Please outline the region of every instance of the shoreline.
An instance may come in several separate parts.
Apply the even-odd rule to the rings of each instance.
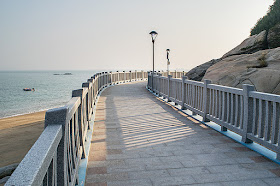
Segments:
[[[25,115],[29,114],[33,114],[39,112],[47,111],[48,110],[53,108],[49,108],[47,109],[43,109],[35,111],[24,113],[17,114],[8,116],[0,117],[0,121],[2,119],[7,119],[13,117]],[[54,108],[56,108],[55,106]]]
[[[41,134],[44,129],[45,111],[37,112],[4,118],[0,118],[0,159],[1,159],[0,163],[0,167],[6,166],[15,163],[19,163],[30,149],[36,141]]]
[[[0,115],[0,120],[3,119],[5,119],[13,117],[25,115],[29,114],[33,114],[39,112],[46,112],[47,110],[56,108],[64,106],[67,102],[64,103],[60,105],[51,107],[38,110],[29,112],[16,114],[14,115],[7,116],[1,117]]]

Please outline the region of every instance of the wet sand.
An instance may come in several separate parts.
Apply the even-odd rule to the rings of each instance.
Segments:
[[[24,157],[29,150],[38,138],[42,132],[44,128],[45,111],[41,111],[43,112],[39,112],[23,115],[0,119],[0,167],[6,166],[15,163],[19,163]]]

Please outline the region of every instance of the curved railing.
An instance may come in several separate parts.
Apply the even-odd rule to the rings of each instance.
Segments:
[[[93,76],[86,82],[82,84],[82,89],[74,90],[72,92],[72,98],[65,106],[48,110],[45,116],[45,128],[41,135],[21,162],[8,181],[5,185],[11,186],[14,185],[57,185],[61,186],[66,185],[76,185],[78,182],[78,169],[80,160],[86,157],[85,148],[86,135],[90,126],[89,122],[93,113],[93,109],[99,92],[107,86],[127,82],[147,79],[148,75],[147,72],[141,71],[118,72],[108,73],[106,72],[98,73]]]
[[[202,116],[204,121],[212,121],[221,126],[221,130],[225,131],[228,129],[242,136],[242,141],[248,143],[255,142],[271,150],[276,152],[278,161],[280,158],[280,96],[278,95],[259,92],[255,91],[254,86],[248,85],[243,85],[243,89],[229,87],[213,84],[208,80],[201,82],[189,80],[188,81],[184,75],[181,79],[172,78],[172,76],[164,77],[159,74],[154,74],[153,77],[151,73],[148,76],[148,88],[157,94],[181,106],[182,110],[187,109],[191,110],[194,114],[198,114]]]

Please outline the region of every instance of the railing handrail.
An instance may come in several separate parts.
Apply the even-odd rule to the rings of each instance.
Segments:
[[[262,145],[271,150],[276,152],[278,161],[280,158],[280,95],[271,94],[255,91],[254,86],[250,85],[243,85],[243,89],[236,88],[213,84],[212,85],[210,80],[204,80],[204,82],[200,82],[188,80],[183,75],[181,80],[178,79],[174,80],[170,74],[167,78],[163,78],[159,75],[148,74],[148,88],[160,96],[181,105],[182,109],[188,109],[192,111],[194,115],[198,114],[202,116],[204,121],[212,121],[221,126],[221,130],[225,131],[228,129],[241,135],[242,137],[242,141],[246,143],[252,143],[253,141]]]
[[[41,185],[44,179],[45,171],[49,166],[52,160],[56,154],[56,150],[58,146],[59,142],[62,137],[62,127],[59,125],[53,125],[45,128],[41,135],[29,151],[25,158],[22,161],[17,168],[14,173],[17,177],[17,179],[9,179],[6,185]]]

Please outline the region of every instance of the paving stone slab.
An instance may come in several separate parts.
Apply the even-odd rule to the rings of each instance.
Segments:
[[[119,181],[111,181],[107,182],[107,186],[133,186],[137,185],[142,186],[152,186],[152,183],[150,179],[138,179],[140,180],[135,180]]]
[[[264,186],[269,185],[263,181],[259,179],[254,179],[256,180],[249,180],[239,181],[225,182],[220,183],[225,186]]]

